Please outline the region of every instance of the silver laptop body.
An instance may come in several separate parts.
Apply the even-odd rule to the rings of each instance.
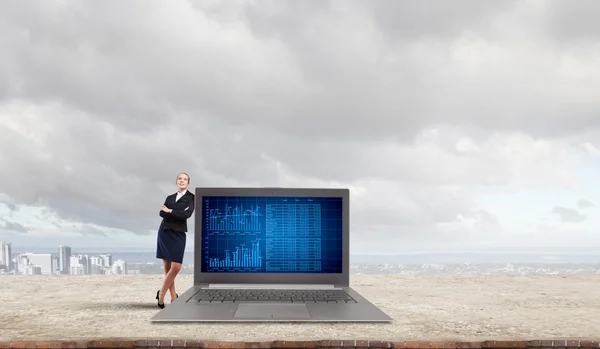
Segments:
[[[150,320],[156,322],[250,322],[254,321],[299,322],[391,322],[390,317],[350,287],[349,280],[349,189],[274,188],[195,188],[194,285],[172,303],[168,303]]]

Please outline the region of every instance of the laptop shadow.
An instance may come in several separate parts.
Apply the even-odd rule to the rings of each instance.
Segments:
[[[156,302],[99,302],[97,303],[87,303],[82,305],[81,308],[91,310],[158,310],[162,310],[157,306]]]

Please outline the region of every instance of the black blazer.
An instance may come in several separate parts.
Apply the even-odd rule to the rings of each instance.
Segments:
[[[161,225],[162,229],[170,229],[182,232],[187,232],[187,219],[190,218],[194,210],[195,200],[195,195],[188,190],[177,202],[175,201],[177,193],[167,196],[164,205],[168,208],[174,210],[170,213],[159,211],[159,215],[163,218]]]

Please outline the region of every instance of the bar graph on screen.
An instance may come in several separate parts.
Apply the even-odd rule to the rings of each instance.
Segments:
[[[232,251],[228,249],[223,250],[224,257],[220,258],[210,258],[209,263],[210,267],[244,268],[262,268],[263,258],[260,252],[260,241],[252,241],[250,248],[245,247],[245,244],[241,244],[240,246],[236,246],[235,251]]]

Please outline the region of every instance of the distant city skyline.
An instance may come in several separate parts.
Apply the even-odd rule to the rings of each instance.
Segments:
[[[477,275],[498,274],[524,275],[543,274],[588,274],[595,275],[600,274],[600,253],[593,254],[511,254],[459,253],[388,255],[350,255],[350,273],[419,275],[430,274],[473,274]],[[12,274],[29,275],[80,275],[103,274],[107,275],[124,274],[164,274],[162,260],[156,259],[153,251],[136,252],[132,251],[114,252],[96,250],[92,252],[74,249],[67,245],[61,245],[49,252],[38,249],[27,252],[21,248],[14,256],[16,269],[6,268],[1,263],[6,260],[5,252],[0,253],[0,275]],[[187,251],[181,274],[191,274],[193,270],[193,251]],[[2,251],[12,250],[12,243],[2,242]],[[65,272],[61,256],[72,266]],[[118,255],[119,259],[112,263],[113,255]],[[72,250],[73,254],[66,258]]]
[[[405,253],[387,254],[351,253],[350,256],[358,259],[364,262],[369,258],[378,258],[382,260],[390,260],[396,257],[425,256],[453,256],[456,258],[468,258],[471,256],[487,256],[492,259],[496,256],[518,256],[536,258],[536,256],[566,256],[590,258],[596,258],[600,263],[600,250],[593,248],[567,252],[562,251],[542,250],[534,252],[528,251],[496,251],[492,252],[484,250],[480,251],[464,252],[459,251],[455,252],[448,251],[434,252],[426,252],[414,251]],[[6,249],[5,245],[8,245],[13,254],[18,253],[50,253],[54,255],[59,259],[63,250],[68,254],[106,254],[111,255],[115,253],[141,253],[154,256],[155,250],[146,248],[134,247],[129,248],[125,247],[113,247],[109,248],[89,247],[76,247],[69,245],[61,245],[50,247],[45,247],[23,246],[16,245],[11,242],[1,242],[2,250]],[[185,251],[185,255],[194,255],[194,250],[190,248]],[[0,252],[0,265],[4,257]],[[154,258],[158,261],[162,260]]]
[[[423,254],[475,254],[479,253],[484,254],[532,254],[534,255],[541,254],[595,255],[600,253],[600,248],[593,246],[582,246],[576,249],[552,248],[537,248],[528,246],[520,248],[516,247],[510,248],[495,247],[473,248],[458,248],[454,249],[442,248],[434,248],[418,250],[379,251],[375,250],[365,250],[358,248],[351,250],[351,255],[372,255],[389,256],[400,255]],[[123,246],[95,244],[80,244],[82,245],[68,244],[73,249],[81,252],[90,253],[129,252],[144,252],[153,253],[157,250],[154,245],[148,246],[133,245],[129,246]],[[22,244],[16,245],[12,243],[12,250],[21,252],[38,251],[55,251],[60,244],[45,244],[41,245],[27,244]],[[193,240],[188,239],[187,253],[194,253]]]
[[[53,253],[41,253],[37,251],[24,252],[26,251],[13,250],[11,242],[1,242],[0,259],[0,272],[7,273],[31,275],[50,275],[57,274],[70,275],[129,274],[127,262],[121,259],[114,261],[110,253],[95,255],[73,252],[70,246],[66,245],[59,245]]]
[[[368,250],[360,248],[359,243],[351,242],[351,255],[373,255],[390,256],[397,255],[449,253],[465,254],[478,253],[491,253],[544,254],[548,253],[559,254],[570,254],[575,255],[582,254],[586,255],[593,254],[600,254],[600,248],[593,246],[581,246],[578,248],[567,248],[553,247],[555,248],[526,246],[518,247],[490,246],[474,248],[456,246],[456,248],[440,248],[433,246],[431,248],[413,249],[399,249],[395,251],[386,250],[382,251],[375,249]],[[108,243],[104,244],[83,242],[79,244],[68,243],[72,249],[84,252],[156,252],[156,241],[154,238],[151,244],[129,245],[117,245]],[[13,243],[13,250],[22,252],[27,251],[53,251],[61,244],[60,240],[56,243],[48,244],[22,243],[17,244]],[[193,238],[193,234],[188,234],[188,241],[185,252],[194,253]]]

